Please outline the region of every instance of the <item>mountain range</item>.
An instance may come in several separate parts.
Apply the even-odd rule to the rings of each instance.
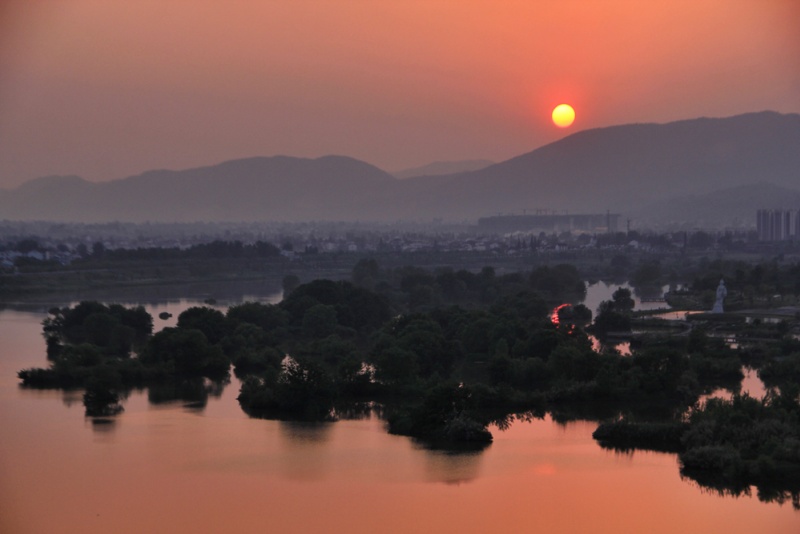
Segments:
[[[475,159],[477,160],[447,161],[438,161],[422,166],[392,172],[391,174],[398,179],[405,179],[415,177],[454,174],[479,170],[494,164],[492,160]]]
[[[580,131],[523,155],[471,171],[398,178],[370,164],[344,156],[329,156],[313,159],[282,156],[246,158],[188,170],[156,170],[110,182],[88,182],[76,176],[52,176],[33,180],[11,190],[0,190],[0,219],[78,222],[125,221],[135,222],[360,220],[367,221],[430,220],[472,221],[482,216],[538,210],[578,213],[622,213],[642,225],[673,223],[713,225],[753,224],[758,207],[800,207],[800,115],[759,112],[724,118],[700,118],[661,124],[629,124]]]

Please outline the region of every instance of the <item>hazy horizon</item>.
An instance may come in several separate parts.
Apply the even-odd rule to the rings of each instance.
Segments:
[[[244,157],[282,155],[314,158],[330,154],[350,156],[391,172],[436,162],[483,159],[501,162],[581,130],[630,123],[662,123],[699,117],[725,117],[757,111],[800,113],[800,4],[787,0],[632,2],[509,2],[500,7],[492,3],[355,1],[228,2],[166,0],[130,2],[78,0],[51,2],[10,0],[0,8],[0,187],[8,188],[41,176],[75,174],[91,181],[115,180],[153,169],[187,169]],[[570,128],[559,129],[550,122],[550,110],[562,101],[574,105],[578,117]]]
[[[5,187],[0,185],[0,190],[12,190],[29,182],[41,179],[77,177],[87,182],[99,184],[124,180],[155,172],[180,172],[207,169],[239,161],[262,159],[285,158],[298,161],[305,160],[310,161],[331,158],[348,158],[371,165],[384,172],[400,180],[406,179],[405,173],[410,177],[419,177],[456,174],[466,171],[480,169],[520,157],[548,146],[577,133],[589,130],[602,130],[608,128],[653,124],[660,125],[676,123],[698,119],[730,119],[745,115],[756,115],[766,113],[779,113],[772,110],[758,110],[730,117],[710,117],[706,116],[693,118],[679,119],[665,123],[647,123],[615,124],[582,130],[568,129],[562,137],[498,161],[469,159],[446,161],[430,161],[424,164],[401,169],[389,169],[347,154],[324,154],[308,156],[298,156],[291,154],[255,154],[233,158],[228,158],[203,164],[181,167],[148,168],[129,175],[106,179],[88,179],[84,176],[72,173],[57,173],[30,178],[21,183]],[[427,173],[419,171],[430,168],[437,169],[433,172]],[[452,165],[454,170],[439,170]],[[800,113],[783,113],[780,115],[800,115]]]

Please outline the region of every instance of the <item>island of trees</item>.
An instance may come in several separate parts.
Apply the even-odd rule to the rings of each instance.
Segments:
[[[84,302],[70,308],[53,308],[43,325],[49,368],[20,370],[19,377],[26,387],[83,388],[87,416],[109,416],[120,412],[126,390],[147,386],[151,400],[182,398],[201,402],[226,384],[231,368],[242,384],[238,399],[243,411],[255,417],[310,420],[334,420],[379,411],[390,432],[414,437],[433,447],[483,447],[491,441],[490,424],[503,428],[516,418],[539,417],[549,411],[557,421],[584,417],[602,422],[594,435],[603,446],[626,450],[641,448],[672,451],[680,455],[683,474],[707,486],[736,494],[756,484],[764,498],[800,502],[800,341],[792,335],[790,322],[741,325],[733,317],[698,319],[680,335],[661,334],[638,336],[629,356],[607,347],[599,351],[590,333],[602,341],[609,332],[629,331],[639,321],[657,321],[636,316],[630,291],[623,288],[600,307],[593,323],[592,312],[580,304],[586,288],[577,268],[564,264],[499,275],[490,266],[477,271],[407,267],[384,269],[370,259],[358,261],[349,281],[315,280],[303,285],[289,279],[285,298],[278,304],[246,302],[221,311],[200,305],[180,313],[176,325],[153,334],[153,320],[143,308]],[[754,367],[770,390],[762,400],[737,393],[744,366]],[[770,342],[735,348],[711,333],[718,328],[751,329],[751,333]],[[721,387],[734,391],[730,400],[710,399],[700,402],[701,396]],[[699,282],[697,291],[682,298],[702,298],[706,287]],[[746,281],[754,272],[743,272],[740,278]],[[792,270],[775,275],[790,278]],[[554,314],[554,307],[571,302]]]

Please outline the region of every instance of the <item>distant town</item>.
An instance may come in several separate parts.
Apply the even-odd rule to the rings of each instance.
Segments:
[[[215,241],[240,242],[244,244],[266,241],[278,246],[281,256],[290,259],[319,254],[362,253],[489,253],[496,256],[518,256],[564,252],[632,250],[666,252],[683,249],[733,251],[756,253],[784,252],[800,239],[800,210],[761,210],[757,212],[757,228],[714,231],[697,229],[692,231],[656,232],[631,230],[629,220],[626,229],[620,229],[620,214],[567,214],[499,215],[479,219],[477,224],[413,223],[384,224],[354,223],[217,223],[143,224],[125,223],[79,224],[36,222],[0,222],[0,267],[6,272],[32,262],[45,262],[65,265],[110,250],[128,250],[160,248],[185,250],[190,247]]]
[[[724,253],[757,262],[779,257],[788,262],[800,254],[797,210],[758,210],[757,228],[710,231],[700,229],[660,232],[632,230],[630,221],[620,224],[620,214],[585,214],[543,213],[493,216],[479,219],[476,224],[422,223],[373,224],[360,222],[258,223],[126,223],[78,224],[39,222],[0,222],[0,275],[10,275],[39,272],[84,272],[94,269],[109,269],[109,261],[168,259],[178,261],[182,255],[197,259],[247,258],[238,275],[278,277],[291,273],[338,278],[344,275],[359,257],[374,257],[387,266],[416,265],[476,269],[489,264],[511,271],[547,262],[583,263],[586,275],[600,277],[629,275],[639,263],[669,261],[672,271],[681,270],[683,256],[714,258]],[[22,281],[5,280],[0,286],[5,293],[16,294]],[[259,247],[252,255],[241,247]],[[165,277],[163,269],[147,276]],[[227,247],[207,247],[215,243],[232,244]],[[231,267],[216,266],[217,275]]]

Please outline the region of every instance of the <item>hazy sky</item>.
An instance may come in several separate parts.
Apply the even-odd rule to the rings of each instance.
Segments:
[[[115,179],[155,168],[182,169],[242,157],[280,154],[309,157],[340,153],[362,159],[389,171],[436,161],[483,158],[499,161],[521,154],[581,129],[633,122],[661,122],[703,116],[719,117],[754,111],[800,112],[800,0],[450,0],[1,0],[0,5],[0,186],[9,187],[45,174],[77,174],[94,181]],[[575,106],[577,121],[567,130],[558,129],[549,121],[552,108],[563,101]]]

